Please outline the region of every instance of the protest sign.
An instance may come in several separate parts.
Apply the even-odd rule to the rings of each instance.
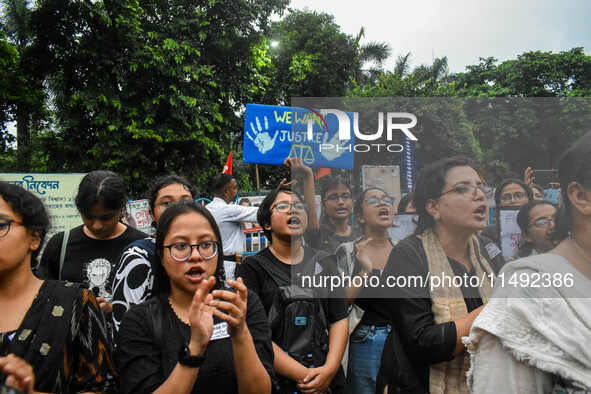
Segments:
[[[499,207],[500,233],[502,253],[506,260],[512,259],[517,253],[522,235],[521,231],[516,220],[521,207]]]
[[[246,107],[244,133],[244,161],[248,163],[282,165],[286,157],[301,157],[306,165],[318,167],[352,169],[354,154],[352,147],[353,139],[340,141],[338,133],[338,119],[334,116],[319,117],[315,111],[303,108],[288,107],[248,104]],[[308,128],[309,120],[312,128],[312,138],[308,138]],[[353,125],[352,114],[347,113],[350,119],[350,124]],[[332,149],[322,149],[323,145]]]
[[[5,173],[0,175],[1,180],[21,186],[36,195],[40,200],[44,202],[49,211],[52,225],[46,239],[50,239],[54,234],[62,231],[67,230],[82,224],[82,220],[78,211],[75,205],[75,198],[79,183],[86,174],[51,174],[29,173]]]
[[[374,165],[362,165],[362,188],[364,189],[372,187],[376,187],[386,192],[389,196],[394,197],[397,202],[400,198],[401,194],[400,189],[400,175],[399,166],[387,165],[382,166]]]
[[[129,225],[139,230],[148,234],[150,234],[155,230],[152,226],[152,218],[149,213],[150,209],[149,205],[149,201],[146,199],[142,199],[143,200],[129,201],[126,205],[126,214],[125,216]]]
[[[394,220],[393,226],[388,229],[389,236],[393,239],[401,240],[414,233],[416,225],[418,219],[418,215],[411,213],[404,213],[402,214],[396,214]]]

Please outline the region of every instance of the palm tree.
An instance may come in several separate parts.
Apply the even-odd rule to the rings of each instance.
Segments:
[[[354,44],[357,54],[357,63],[354,77],[358,84],[364,84],[376,80],[377,76],[383,73],[383,65],[390,55],[391,51],[389,44],[382,42],[376,42],[372,41],[363,45],[359,43],[365,34],[365,29],[362,27],[354,40]],[[371,64],[370,68],[366,70],[362,68],[368,64]]]
[[[415,67],[412,74],[419,80],[427,84],[430,83],[434,84],[439,82],[443,82],[448,75],[449,70],[447,57],[445,56],[441,58],[435,58],[432,65],[427,65],[423,64],[419,66]]]
[[[30,23],[32,10],[30,9],[30,0],[0,0],[0,27],[7,35],[10,41],[12,41],[19,49],[19,51],[30,43],[32,36]]]
[[[406,55],[402,56],[403,55],[398,55],[395,65],[394,71],[394,75],[397,75],[401,77],[407,76],[410,69],[410,62],[411,52],[408,52]]]

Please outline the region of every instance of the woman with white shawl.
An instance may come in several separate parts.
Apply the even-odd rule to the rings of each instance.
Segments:
[[[498,278],[492,298],[473,323],[469,338],[463,339],[471,355],[471,368],[467,375],[471,392],[538,393],[578,393],[591,391],[591,270],[591,132],[588,132],[569,148],[560,160],[559,175],[563,198],[563,205],[558,215],[555,235],[561,242],[549,252],[515,261],[505,266]]]

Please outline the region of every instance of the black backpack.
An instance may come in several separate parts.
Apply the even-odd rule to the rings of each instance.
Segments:
[[[272,333],[272,340],[282,349],[293,358],[306,367],[318,367],[324,365],[328,351],[329,340],[328,335],[328,327],[324,310],[320,301],[312,288],[303,288],[299,282],[300,277],[292,278],[283,270],[271,261],[256,254],[255,258],[276,283],[278,287],[274,295],[273,301],[268,313],[268,320]],[[319,250],[309,261],[304,262],[305,266],[300,275],[312,277],[320,261],[328,257],[335,257]]]

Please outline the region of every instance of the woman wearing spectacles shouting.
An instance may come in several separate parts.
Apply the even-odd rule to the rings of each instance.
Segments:
[[[277,392],[282,393],[302,392],[307,393],[346,392],[345,378],[341,363],[347,340],[347,310],[344,289],[337,285],[334,289],[322,284],[332,277],[338,277],[335,257],[323,251],[316,251],[301,243],[308,224],[307,208],[298,192],[286,186],[281,186],[268,194],[259,207],[257,219],[271,245],[257,254],[246,258],[237,270],[237,276],[241,277],[249,290],[257,293],[263,302],[271,327],[275,359],[274,364],[278,380]],[[305,285],[312,280],[315,285]]]
[[[557,209],[555,205],[549,201],[543,200],[533,200],[522,207],[517,217],[517,222],[522,232],[522,236],[516,257],[520,258],[547,252],[554,248],[556,243],[553,239],[554,219]]]
[[[324,250],[333,254],[339,245],[356,240],[360,235],[350,224],[351,215],[354,203],[350,185],[346,180],[340,177],[333,177],[323,182],[320,195],[321,199],[321,216],[319,221],[315,208],[309,212],[309,221],[305,237],[305,243],[315,249]],[[304,165],[302,159],[296,158],[287,158],[284,163],[287,167],[291,168],[293,176],[303,175],[304,199],[312,208],[316,207],[314,185],[314,175],[312,169]]]
[[[336,250],[339,272],[349,278],[357,278],[346,289],[347,298],[351,311],[349,315],[350,336],[347,369],[347,382],[350,393],[362,393],[375,392],[377,374],[380,366],[380,360],[385,341],[390,329],[386,300],[382,298],[378,289],[363,284],[372,279],[378,282],[389,256],[397,240],[390,239],[388,231],[394,220],[394,199],[384,191],[378,188],[368,188],[361,193],[356,202],[354,210],[358,222],[363,231],[363,236],[355,241],[343,244]]]
[[[420,172],[414,194],[414,202],[419,217],[415,234],[399,242],[390,255],[382,276],[384,295],[388,300],[392,331],[392,347],[385,343],[379,379],[382,373],[390,386],[388,391],[446,393],[467,392],[466,373],[470,364],[468,355],[461,338],[469,333],[472,323],[492,294],[493,279],[505,263],[499,249],[488,240],[474,234],[486,226],[487,204],[484,185],[473,163],[465,157],[451,157],[434,162]]]
[[[234,291],[223,290],[224,276],[222,242],[218,227],[211,213],[201,205],[192,201],[180,201],[166,209],[160,218],[156,232],[156,290],[157,296],[130,309],[123,318],[117,338],[118,345],[116,359],[120,380],[120,388],[123,393],[136,393],[169,392],[180,393],[203,392],[230,393],[270,393],[273,386],[273,351],[264,309],[256,294],[248,292],[241,279],[227,281]]]

